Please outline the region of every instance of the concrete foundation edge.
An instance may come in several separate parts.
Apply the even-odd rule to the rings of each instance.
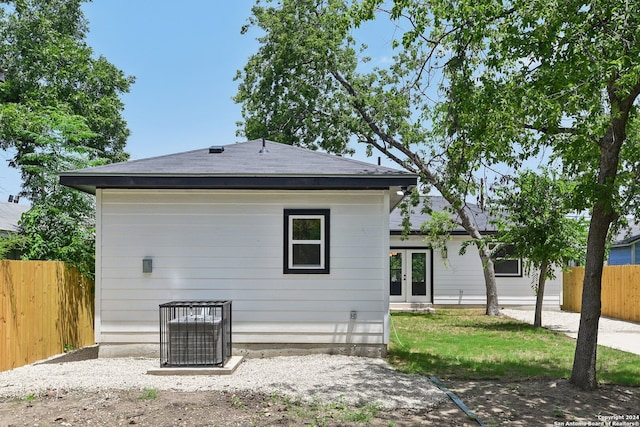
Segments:
[[[295,344],[267,343],[253,344],[233,343],[233,355],[249,358],[255,358],[285,356],[293,356],[315,354],[330,354],[377,358],[384,358],[387,354],[387,345],[376,344],[368,345],[364,344],[352,345],[308,344]],[[139,343],[116,344],[112,343],[100,343],[98,349],[98,358],[132,357],[160,358],[159,344]]]

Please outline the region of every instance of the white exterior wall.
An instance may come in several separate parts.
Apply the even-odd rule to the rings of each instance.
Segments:
[[[447,242],[447,260],[443,259],[439,250],[433,250],[433,303],[447,305],[471,305],[486,304],[486,291],[482,264],[475,246],[468,246],[464,255],[458,255],[463,241],[468,240],[468,236],[452,236],[451,240]],[[532,285],[532,278],[523,273],[523,277],[496,277],[496,281],[499,304],[508,305],[530,305],[535,304],[536,298]],[[546,281],[543,304],[559,307],[561,302],[560,297],[562,276],[561,272],[557,272],[555,279]],[[391,247],[428,247],[423,238],[413,236],[405,240],[401,240],[400,236],[391,236]]]
[[[103,344],[159,343],[159,304],[177,300],[232,300],[233,344],[301,343],[306,344],[387,344],[388,336],[385,326],[388,319],[388,231],[389,197],[387,191],[256,191],[196,190],[184,191],[162,190],[97,190],[96,342]],[[330,274],[283,274],[283,217],[285,208],[330,208]],[[142,274],[142,258],[152,258],[153,273]],[[350,320],[351,310],[357,311],[357,320]]]

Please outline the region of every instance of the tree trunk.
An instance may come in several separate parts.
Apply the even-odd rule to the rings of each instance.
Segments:
[[[491,257],[489,248],[485,245],[478,248],[480,259],[483,266],[483,270],[486,292],[486,315],[495,316],[500,314],[497,289],[495,277],[494,263]],[[463,205],[457,212],[464,228],[473,239],[479,240],[483,237]],[[455,206],[452,200],[447,199],[452,206]]]
[[[534,327],[542,327],[542,311],[544,292],[546,280],[546,276],[548,271],[548,262],[544,261],[540,266],[540,270],[536,295],[536,303],[534,319]]]
[[[599,320],[601,313],[601,288],[605,243],[608,230],[611,221],[603,208],[595,209],[591,221],[587,246],[587,254],[585,266],[585,273],[583,285],[581,315],[571,378],[569,382],[584,390],[593,390],[597,388],[596,370],[597,350],[597,340]]]
[[[614,197],[618,190],[615,183],[618,167],[621,147],[626,138],[626,125],[629,112],[636,95],[629,98],[623,102],[615,97],[615,88],[610,87],[608,92],[612,110],[617,111],[606,134],[599,143],[600,153],[598,176],[598,186],[588,233],[584,280],[583,285],[581,314],[573,366],[570,382],[579,388],[585,390],[593,390],[597,388],[596,370],[598,326],[601,313],[601,296],[602,276],[606,242],[608,231],[611,223],[618,217],[613,208]]]
[[[495,277],[494,264],[491,258],[489,249],[486,246],[478,249],[481,261],[484,267],[483,269],[486,292],[486,315],[492,316],[496,316],[500,314],[496,282]]]

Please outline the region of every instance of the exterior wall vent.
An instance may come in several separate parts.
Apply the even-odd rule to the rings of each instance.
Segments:
[[[209,153],[212,154],[216,154],[224,152],[224,147],[222,146],[211,146],[209,149]]]

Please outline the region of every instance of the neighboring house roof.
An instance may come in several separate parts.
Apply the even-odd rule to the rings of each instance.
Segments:
[[[421,234],[421,227],[423,223],[429,220],[431,216],[429,212],[425,210],[425,204],[431,211],[440,212],[452,206],[441,196],[426,196],[421,198],[419,205],[411,208],[410,214],[411,232],[417,234]],[[465,208],[469,213],[471,218],[474,220],[479,231],[484,232],[495,232],[496,228],[489,221],[489,213],[481,209],[475,204],[471,203],[467,203]],[[403,230],[402,222],[403,216],[400,207],[396,207],[390,214],[390,228],[391,234],[402,234]],[[451,234],[468,234],[462,226],[458,225]]]
[[[0,202],[0,231],[13,232],[18,231],[18,224],[20,220],[23,213],[29,210],[30,206],[14,203]]]
[[[629,220],[628,226],[620,229],[613,242],[611,247],[617,247],[626,246],[640,239],[640,224],[633,220]]]
[[[255,140],[246,142],[144,159],[112,164],[62,173],[60,179],[61,184],[94,194],[97,188],[156,189],[349,189],[409,189],[417,184],[417,175],[407,172],[328,154],[269,141]],[[392,200],[392,207],[401,199],[392,192],[398,200]]]

